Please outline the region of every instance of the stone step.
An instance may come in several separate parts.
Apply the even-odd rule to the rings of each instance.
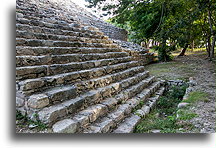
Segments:
[[[86,31],[85,33],[73,31],[59,29],[58,27],[58,29],[54,28],[50,28],[37,26],[33,26],[26,24],[22,24],[16,23],[16,30],[23,31],[38,33],[51,34],[62,35],[69,36],[73,36],[89,38],[102,39],[108,39],[108,37],[107,36],[94,34],[90,32]]]
[[[116,83],[112,83],[111,85],[106,86],[102,88],[97,88],[99,89],[92,90],[82,95],[70,100],[63,102],[60,104],[55,105],[48,107],[45,108],[38,112],[38,114],[39,120],[46,124],[52,125],[55,122],[59,120],[65,116],[69,114],[73,114],[73,113],[77,112],[83,108],[83,107],[95,104],[106,98],[111,97],[111,96],[116,94],[122,90],[139,82],[140,80],[145,79],[145,76],[141,77],[143,76],[140,74],[138,74],[133,77],[134,78],[131,77],[127,79],[125,79]],[[151,77],[146,79],[151,79],[151,81],[154,81],[155,77]],[[128,85],[124,85],[125,82],[129,83]],[[137,89],[134,87],[130,88],[133,89]],[[145,85],[147,85],[147,82],[145,82]]]
[[[44,14],[44,11],[41,11],[41,8],[40,11],[42,12],[35,12],[34,10],[34,12],[27,10],[23,10],[18,8],[17,10],[16,8],[16,19],[20,20],[24,19],[33,20],[40,20],[47,23],[56,24],[61,24],[69,26],[70,25],[74,24],[73,27],[80,28],[85,26],[76,21],[69,19],[71,20],[66,19],[68,20],[63,19],[55,15],[54,15],[50,17],[49,14]]]
[[[126,57],[130,55],[126,52],[107,52],[106,54],[102,53],[98,53],[82,54],[71,54],[57,55],[53,55],[35,56],[16,56],[16,66],[19,67],[29,66],[42,65],[59,64],[64,64],[74,62],[81,62],[93,60],[106,59],[115,58]]]
[[[139,99],[130,99],[130,97],[126,98],[125,99],[124,93],[127,91],[131,90],[131,88],[127,88],[129,89],[124,90],[119,94],[112,98],[108,98],[98,104],[89,107],[79,112],[70,118],[61,120],[53,125],[53,132],[61,133],[64,132],[68,132],[67,126],[65,127],[63,123],[69,120],[70,121],[74,123],[73,126],[77,126],[76,127],[73,132],[95,133],[99,129],[103,132],[107,132],[107,128],[108,129],[114,124],[113,120],[123,120],[124,117],[126,113],[129,114],[134,107],[139,103]],[[140,82],[136,85],[138,86],[146,87],[146,83],[150,84],[151,82],[152,84],[152,79],[148,79]],[[135,87],[135,88],[132,86],[133,89],[137,89],[136,91],[137,93],[131,94],[131,97],[135,95],[140,92],[140,91],[139,87]],[[150,96],[150,91],[149,91],[142,95],[146,97]],[[98,126],[100,122],[101,123],[100,129]],[[119,104],[119,103],[123,102],[123,101],[127,103]],[[142,97],[144,98],[138,98],[143,100],[146,98]],[[104,129],[101,128],[102,126]],[[112,112],[109,111],[112,110]]]
[[[100,87],[104,87],[112,83],[114,83],[120,80],[125,79],[132,76],[137,73],[141,73],[143,78],[143,76],[149,76],[149,72],[144,72],[143,74],[144,68],[144,66],[138,66],[140,67],[135,67],[129,68],[123,71],[112,74],[107,75],[103,76],[102,76],[98,78],[93,79],[79,82],[80,83],[75,84],[77,88],[78,92],[83,92],[88,90],[95,89]]]
[[[98,47],[103,48],[101,47],[108,48],[118,48],[118,45],[114,44],[110,44],[96,43],[85,43],[77,42],[61,41],[46,40],[30,39],[20,38],[16,38],[16,46],[28,46],[32,47],[36,46],[37,48],[37,46],[54,47]]]
[[[97,39],[81,37],[73,36],[58,35],[52,34],[36,33],[34,33],[26,31],[21,31],[17,30],[16,33],[16,37],[19,38],[34,39],[47,40],[64,41],[76,42],[93,43],[99,43],[108,44],[112,44],[113,42],[112,40],[104,39]]]
[[[154,95],[159,93],[160,82],[156,82],[152,84],[147,88],[142,91],[137,95],[131,99],[129,99],[124,103],[119,105],[112,111],[105,116],[101,118],[100,118],[93,123],[89,125],[83,127],[83,131],[81,132],[88,133],[109,133],[113,131],[113,129],[118,128],[113,132],[118,133],[128,133],[132,132],[134,128],[140,120],[142,116],[143,117],[149,113],[151,108],[156,104],[156,101],[159,97],[159,95]],[[137,109],[135,112],[136,107],[140,102],[140,101],[144,102],[145,105],[140,109]],[[124,129],[123,128],[131,132],[120,132],[120,129]],[[125,126],[127,127],[129,128],[125,128]]]
[[[16,18],[16,23],[19,24],[27,24],[32,26],[36,26],[50,28],[50,29],[57,28],[63,30],[73,31],[83,33],[87,33],[95,35],[104,35],[104,33],[99,31],[100,30],[93,30],[93,27],[83,26],[85,27],[78,28],[81,26],[78,24],[70,23],[72,24],[63,23],[65,24],[61,23],[57,24],[55,23],[51,23],[45,22],[39,18],[32,17],[31,19],[21,18]]]
[[[138,61],[130,61],[132,62],[123,63],[107,66],[85,70],[78,71],[74,72],[65,73],[52,76],[40,77],[42,78],[29,79],[22,81],[18,82],[18,84],[17,84],[19,89],[17,90],[21,91],[27,95],[40,91],[41,91],[50,87],[63,85],[67,84],[71,84],[82,80],[82,81],[100,77],[107,74],[116,73],[122,71],[122,70],[138,66],[140,66],[140,62]]]
[[[72,54],[78,53],[82,54],[99,53],[116,52],[120,52],[123,50],[119,48],[97,48],[79,47],[32,47],[20,46],[16,46],[16,56],[30,55],[33,56],[51,55],[71,54],[74,53]]]
[[[43,92],[44,93],[36,94],[32,95],[28,97],[28,101],[27,102],[28,108],[35,109],[40,109],[49,106],[53,104],[57,104],[62,102],[66,100],[72,99],[76,97],[77,97],[77,88],[73,85],[65,85],[67,86],[55,87],[50,89]]]
[[[117,64],[131,61],[134,59],[131,57],[119,57],[121,58],[117,58],[105,59],[95,60],[80,62],[73,62],[65,64],[59,64],[45,65],[33,66],[17,67],[16,70],[16,80],[20,80],[37,78],[41,77],[54,75],[58,74],[71,72],[83,70],[105,66]]]
[[[98,79],[92,79],[88,81],[83,82],[79,82],[73,85],[68,86],[56,87],[49,90],[47,90],[42,93],[30,96],[29,98],[33,98],[31,99],[30,99],[32,103],[30,104],[41,104],[41,103],[43,99],[44,100],[47,102],[48,101],[43,98],[48,98],[49,101],[46,104],[46,106],[49,106],[59,103],[66,100],[71,99],[84,92],[87,92],[87,90],[94,89],[107,86],[120,80],[126,79],[129,80],[127,78],[135,75],[136,74],[144,71],[144,67],[143,66],[139,67],[136,67],[123,71],[120,73],[116,73],[109,75],[107,75]],[[144,72],[146,73],[142,73],[142,77],[147,77],[149,74],[149,72]],[[114,78],[112,80],[110,79],[108,82],[108,78]],[[82,88],[83,90],[80,89],[81,85],[83,85]],[[120,79],[115,78],[115,76],[119,78]],[[33,106],[34,107],[30,106],[30,107],[35,108],[37,108]],[[45,107],[45,106],[40,107],[42,108]],[[121,75],[121,77],[119,76],[117,75]],[[43,104],[45,104],[46,103],[42,103]]]
[[[153,96],[149,98],[148,98],[147,102],[142,108],[137,110],[136,112],[132,114],[128,117],[121,123],[118,126],[113,132],[114,133],[132,133],[134,131],[135,127],[141,120],[143,118],[150,113],[151,109],[156,105],[156,103],[161,95],[162,95],[165,89],[166,88],[162,87],[155,93],[155,96]]]
[[[42,19],[46,22],[57,24],[72,24],[70,23],[78,24],[74,27],[80,27],[84,26],[82,25],[78,22],[73,19],[73,18],[69,16],[71,18],[64,19],[66,18],[62,18],[55,14],[56,10],[57,9],[53,9],[53,11],[54,13],[47,12],[48,9],[44,8],[41,8],[39,9],[35,7],[34,9],[30,8],[30,9],[26,7],[22,4],[22,6],[18,6],[17,4],[16,11],[16,18],[28,18],[38,20]],[[68,15],[67,13],[61,12],[61,14]]]

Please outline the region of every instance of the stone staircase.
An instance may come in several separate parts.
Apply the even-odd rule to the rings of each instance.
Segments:
[[[39,120],[52,128],[52,132],[59,133],[108,133],[112,132],[117,133],[130,133],[141,118],[148,114],[150,110],[155,104],[160,95],[163,93],[164,89],[154,76],[150,76],[148,71],[145,71],[143,60],[138,60],[129,52],[121,48],[96,28],[80,24],[73,20],[64,19],[48,13],[40,13],[46,12],[46,8],[39,8],[28,1],[18,0],[16,12],[16,107],[21,113],[26,114],[33,120]],[[140,106],[140,102],[144,102],[144,106]]]

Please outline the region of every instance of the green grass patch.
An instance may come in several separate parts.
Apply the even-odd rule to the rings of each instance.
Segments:
[[[35,126],[37,130],[45,130],[47,128],[47,124],[46,126],[45,124],[38,120],[34,121],[29,119],[28,117],[23,115],[18,111],[16,111],[16,120],[19,121],[18,124],[18,126],[23,127],[31,125],[34,125]],[[35,116],[38,116],[36,113]]]
[[[142,121],[141,121],[139,125],[137,125],[134,132],[137,133],[149,133],[153,130],[155,129],[160,130],[161,133],[176,133],[176,131],[179,127],[176,123],[175,119],[171,118],[159,118],[157,117],[157,113],[156,111],[150,114]]]
[[[177,123],[176,113],[177,111],[177,106],[180,101],[181,103],[182,97],[183,97],[187,86],[178,87],[174,86],[176,87],[172,87],[164,96],[161,96],[157,103],[156,108],[154,109],[152,113],[151,113],[140,122],[136,127],[134,132],[137,133],[149,133],[156,129],[156,130],[160,130],[160,133],[175,133],[179,131],[179,128],[182,128],[183,126]]]
[[[177,111],[178,116],[178,120],[190,120],[198,116],[197,114],[189,111],[185,109],[181,109]]]
[[[208,98],[209,94],[205,92],[199,91],[196,91],[189,93],[189,95],[187,99],[182,101],[182,102],[191,103],[196,103],[194,102],[201,101],[207,102],[210,100]]]

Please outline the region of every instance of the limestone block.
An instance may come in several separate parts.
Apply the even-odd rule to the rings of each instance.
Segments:
[[[150,110],[150,107],[148,106],[143,106],[141,109],[146,115],[149,114]]]
[[[138,105],[140,100],[138,99],[133,98],[133,99],[128,100],[126,103],[128,104],[133,108]]]
[[[108,106],[110,108],[117,104],[118,101],[114,98],[109,98],[107,99],[102,101],[101,104]]]
[[[28,105],[29,107],[37,109],[40,108],[47,107],[45,106],[49,105],[49,100],[47,95],[43,94],[38,94],[40,95],[33,95],[29,97],[28,101]]]
[[[57,120],[57,119],[62,117],[66,115],[67,114],[66,107],[62,105],[55,105],[57,106],[53,106],[46,108],[45,108],[39,112],[38,111],[39,120],[40,120],[44,123],[46,124],[51,123]]]
[[[106,117],[101,120],[100,121],[99,125],[98,123],[97,125],[101,128],[101,132],[104,133],[105,133],[109,132],[112,127],[114,127],[115,124],[112,119]]]
[[[189,103],[183,102],[178,104],[178,108],[183,108],[189,105]]]
[[[124,105],[120,105],[118,109],[119,110],[123,111],[125,114],[130,114],[132,109],[132,106],[128,104],[122,104]]]
[[[89,131],[86,133],[101,133],[101,128],[97,126],[91,126],[90,127],[89,126],[87,130]],[[85,133],[85,132],[84,131],[84,133]]]
[[[120,110],[118,110],[108,115],[108,118],[110,118],[116,122],[118,123],[120,121],[124,119],[124,111]]]
[[[80,126],[84,126],[88,124],[90,121],[89,122],[89,117],[85,115],[77,114],[79,115],[75,115],[73,119],[73,120],[78,122],[80,125]]]
[[[16,13],[16,17],[19,18],[23,18],[25,16],[21,13]]]
[[[36,79],[32,80],[26,80],[21,83],[20,82],[21,90],[31,90],[39,88],[44,86],[45,84],[45,82],[43,80],[39,79]]]
[[[51,99],[49,100],[53,102],[57,101],[61,101],[76,97],[77,95],[76,88],[73,86],[67,86],[69,87],[57,88],[59,89],[54,89],[46,93],[49,97]]]
[[[85,98],[83,97],[75,97],[77,98],[73,99],[63,102],[63,104],[66,108],[68,113],[74,113],[78,108],[82,106],[85,100]]]
[[[16,107],[20,107],[24,106],[24,100],[18,97],[16,97]]]
[[[63,120],[58,122],[54,124],[52,128],[54,133],[74,133],[76,132],[78,127],[78,123],[70,119],[65,119]]]

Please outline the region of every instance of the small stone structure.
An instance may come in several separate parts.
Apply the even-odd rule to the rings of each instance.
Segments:
[[[16,109],[30,118],[34,120],[39,120],[45,124],[52,128],[52,132],[62,133],[127,133],[132,132],[136,124],[148,113],[164,90],[164,88],[161,84],[155,77],[150,75],[143,65],[148,63],[144,61],[150,57],[151,53],[145,52],[139,56],[140,52],[124,49],[116,44],[97,28],[83,24],[75,19],[70,11],[70,4],[66,7],[62,7],[60,1],[56,0],[17,0],[16,11]],[[142,107],[137,109],[136,107],[140,101],[146,102]],[[136,108],[136,112],[131,112]]]

